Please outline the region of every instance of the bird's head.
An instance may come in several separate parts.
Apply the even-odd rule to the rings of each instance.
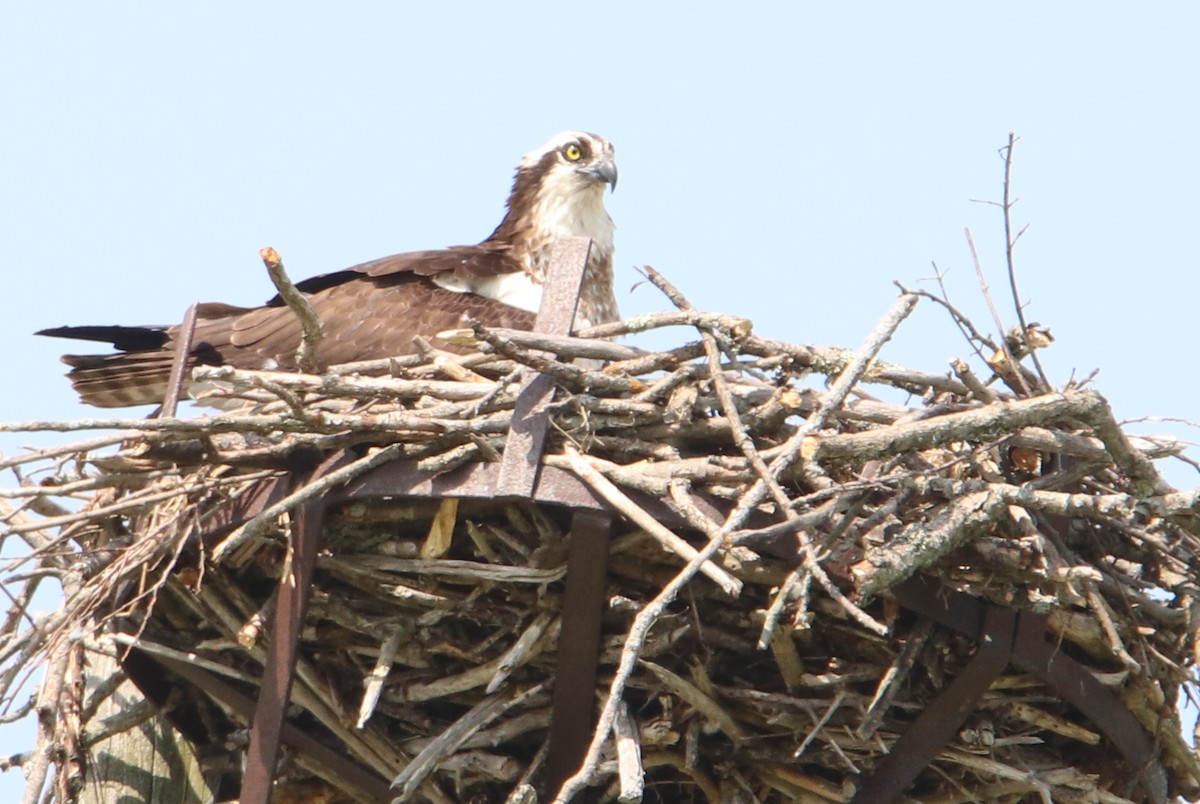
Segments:
[[[618,176],[613,147],[604,137],[585,132],[569,131],[557,135],[544,145],[526,155],[518,166],[505,218],[488,240],[534,248],[564,237],[583,236],[591,238],[595,247],[611,255],[614,226],[604,207],[604,188],[616,186]]]
[[[577,131],[567,131],[559,134],[539,148],[526,155],[518,169],[518,180],[524,171],[540,178],[542,186],[556,185],[563,191],[574,189],[581,191],[600,189],[606,184],[615,189],[618,176],[613,147],[605,138],[592,133]]]

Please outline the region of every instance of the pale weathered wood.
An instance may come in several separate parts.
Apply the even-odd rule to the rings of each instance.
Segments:
[[[205,782],[201,768],[189,743],[173,729],[160,713],[125,732],[99,742],[92,747],[86,785],[79,798],[80,804],[111,804],[115,802],[144,802],[148,804],[200,804],[211,801],[214,793]],[[88,731],[93,733],[113,718],[121,717],[144,702],[143,694],[126,678],[114,693],[100,704],[96,716],[88,725]],[[90,651],[88,658],[89,696],[113,675],[123,672],[112,657]]]

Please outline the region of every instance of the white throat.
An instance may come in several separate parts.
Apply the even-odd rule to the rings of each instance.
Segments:
[[[551,174],[546,180],[537,197],[530,219],[534,222],[534,231],[529,233],[531,242],[541,245],[569,237],[581,236],[590,238],[593,242],[593,250],[598,251],[603,259],[610,258],[613,248],[615,226],[603,203],[604,186],[593,185],[580,188],[577,183],[560,174]]]

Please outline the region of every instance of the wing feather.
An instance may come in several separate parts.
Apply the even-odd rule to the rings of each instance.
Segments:
[[[460,327],[471,318],[492,326],[532,329],[534,314],[482,296],[446,290],[415,269],[376,272],[344,272],[349,278],[311,293],[309,300],[323,325],[322,360],[330,365],[415,353],[414,337],[425,336],[442,348],[455,349],[433,337],[437,332]],[[66,355],[62,360],[72,367],[69,378],[84,401],[102,408],[157,403],[164,397],[178,328],[147,327],[143,336],[129,328],[82,327],[56,329],[53,334],[137,346],[161,343],[160,348],[139,348],[110,355]],[[225,364],[248,369],[275,368],[294,371],[302,329],[296,317],[286,306],[243,308],[215,304],[202,306],[193,339],[192,364]]]

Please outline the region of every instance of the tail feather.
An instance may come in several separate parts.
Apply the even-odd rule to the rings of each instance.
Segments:
[[[40,330],[34,334],[45,336],[108,343],[120,351],[129,352],[146,351],[163,348],[169,337],[168,328],[148,326],[128,326],[111,325],[107,326],[65,326]]]
[[[148,351],[105,355],[63,355],[62,361],[73,368],[67,376],[84,403],[103,408],[110,408],[161,403],[166,394],[173,355],[168,351]]]
[[[175,350],[172,340],[176,327],[82,326],[66,326],[39,331],[35,334],[110,344],[120,352],[106,355],[65,355],[60,359],[72,368],[67,376],[83,402],[97,407],[111,408],[162,403],[166,394]],[[201,320],[196,327],[198,335],[214,323],[221,332],[221,317],[244,309],[218,304],[200,305]],[[223,362],[219,353],[210,343],[202,341],[195,344],[189,359],[190,364]],[[212,319],[204,320],[205,315],[212,315]]]

